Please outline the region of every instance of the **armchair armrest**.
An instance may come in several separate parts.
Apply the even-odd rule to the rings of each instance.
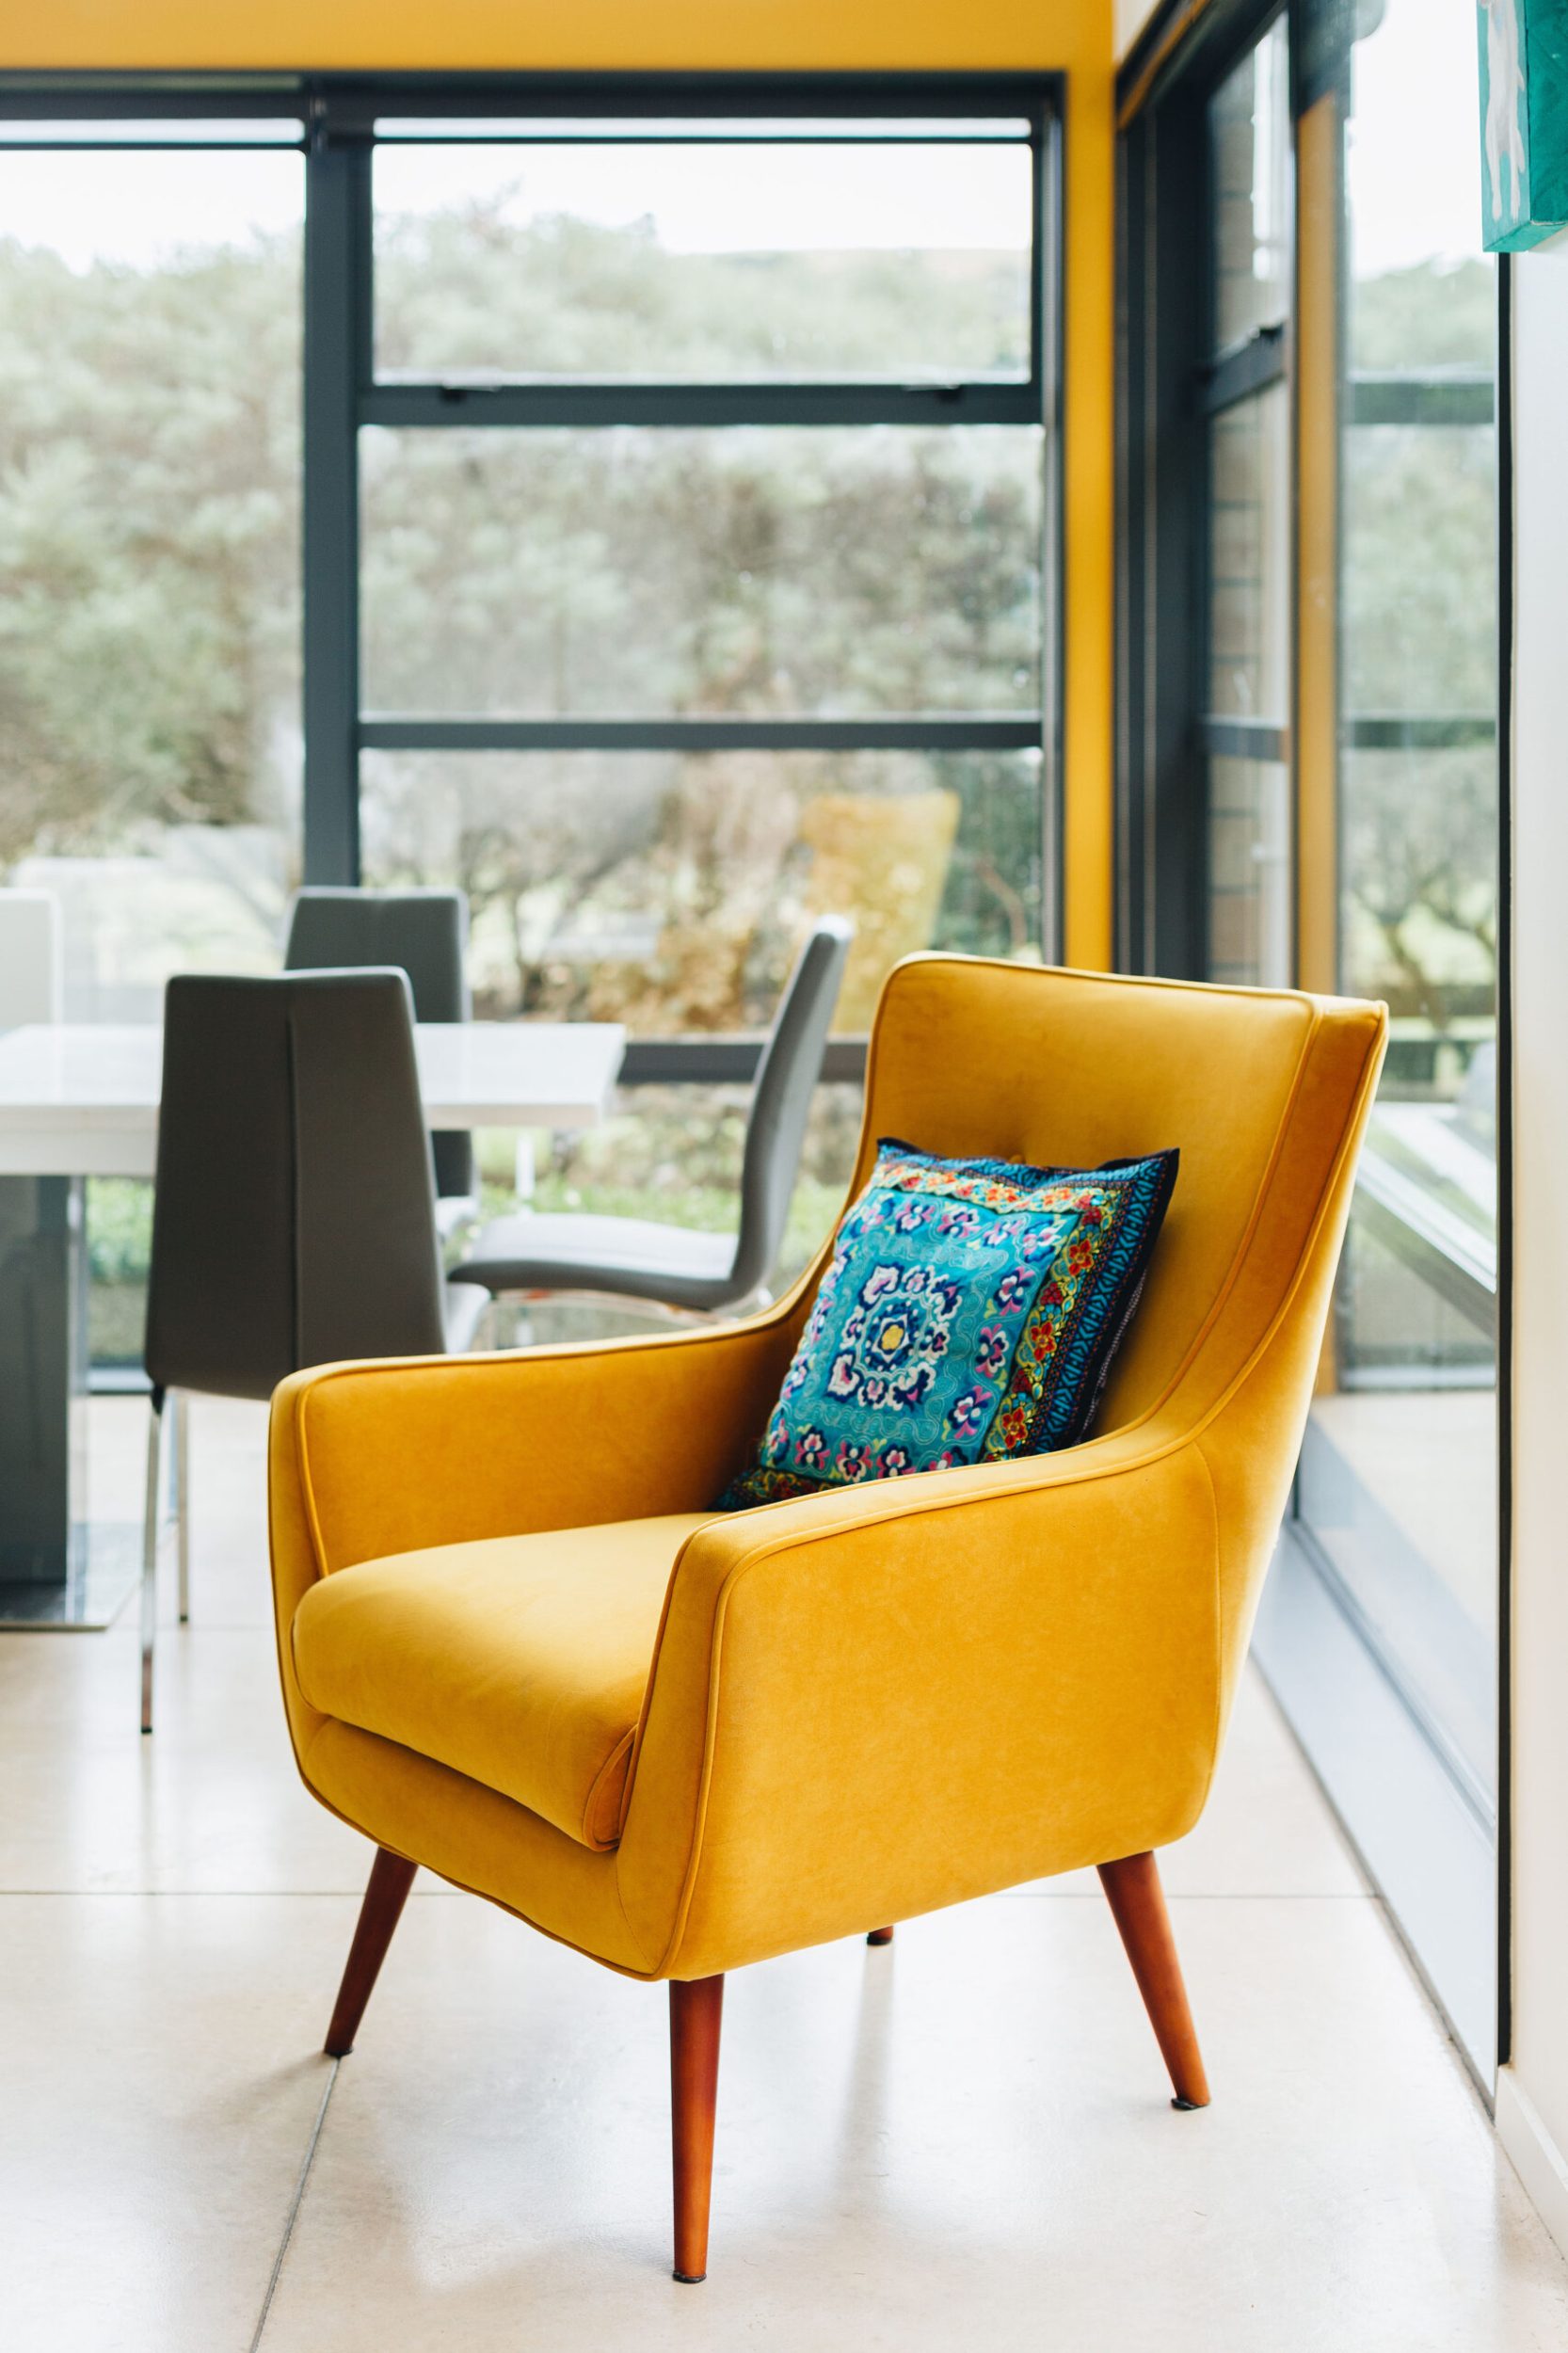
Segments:
[[[703,1509],[720,1491],[764,1421],[793,1346],[795,1324],[777,1310],[744,1322],[689,1332],[503,1354],[357,1362],[312,1369],[286,1379],[274,1396],[268,1452],[275,1582],[287,1615],[316,1576],[387,1554],[500,1535]]]
[[[1198,1440],[1148,1425],[1060,1455],[860,1487],[714,1521],[690,1537],[673,1576],[632,1779],[617,1866],[625,1912],[656,1970],[693,1977],[1063,1870],[1162,1844],[1185,1833],[1200,1812],[1217,1753],[1221,1708],[1216,1515],[1212,1481]]]

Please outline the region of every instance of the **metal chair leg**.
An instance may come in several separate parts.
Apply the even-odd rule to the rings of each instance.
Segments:
[[[160,1515],[160,1481],[162,1465],[163,1392],[155,1388],[152,1394],[145,1507],[143,1562],[140,1606],[141,1667],[141,1731],[145,1736],[152,1731],[153,1666],[157,1603],[156,1577]]]
[[[175,1506],[177,1539],[179,1618],[182,1624],[188,1622],[190,1612],[189,1399],[184,1389],[175,1393],[174,1439],[175,1460]]]

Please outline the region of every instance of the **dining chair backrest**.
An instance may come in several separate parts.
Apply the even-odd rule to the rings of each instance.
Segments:
[[[817,918],[783,993],[759,1066],[743,1161],[741,1213],[734,1269],[735,1280],[748,1290],[766,1283],[776,1260],[802,1154],[812,1097],[854,933],[853,923],[838,916]]]
[[[472,999],[467,976],[468,901],[461,891],[428,888],[380,891],[348,888],[307,887],[296,894],[283,957],[286,970],[396,966],[408,975],[417,1022],[463,1022],[472,1018]],[[433,1138],[437,1190],[442,1197],[467,1197],[474,1192],[472,1138],[454,1130]]]
[[[440,1353],[446,1345],[431,1161],[421,1101],[408,982],[401,969],[298,973],[274,977],[176,976],[166,990],[162,1087],[145,1360],[154,1389],[184,1388],[263,1399],[292,1370],[338,1359]]]
[[[63,954],[59,902],[52,892],[17,888],[0,889],[0,1032],[20,1026],[59,1022],[63,1008]]]

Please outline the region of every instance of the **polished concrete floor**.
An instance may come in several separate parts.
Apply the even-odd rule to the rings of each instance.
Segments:
[[[727,2002],[710,2280],[690,2289],[669,2280],[664,1992],[616,1979],[471,1898],[419,1881],[353,2057],[337,2068],[317,2054],[368,1854],[297,1787],[282,1733],[266,1619],[259,1411],[204,1403],[195,1411],[195,1624],[164,1633],[156,1737],[136,1736],[135,1632],[0,1639],[0,2334],[6,2353],[630,2353],[636,2348],[1144,2353],[1549,2353],[1568,2345],[1568,2271],[1533,2216],[1436,2021],[1261,1689],[1248,1685],[1208,1817],[1165,1865],[1174,1915],[1215,2092],[1209,2111],[1178,2116],[1094,1880],[1058,1881],[904,1926],[887,1951],[851,1942],[742,1972]],[[134,1494],[140,1412],[116,1403],[96,1431],[103,1501]]]

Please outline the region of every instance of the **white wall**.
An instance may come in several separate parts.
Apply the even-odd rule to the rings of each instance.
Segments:
[[[1497,2122],[1505,2145],[1560,2242],[1568,2249],[1568,235],[1514,261],[1515,581],[1514,767],[1515,1215],[1513,1715],[1514,2060],[1499,2081]]]
[[[1144,25],[1153,14],[1160,0],[1114,0],[1114,53],[1118,63],[1125,57]]]

